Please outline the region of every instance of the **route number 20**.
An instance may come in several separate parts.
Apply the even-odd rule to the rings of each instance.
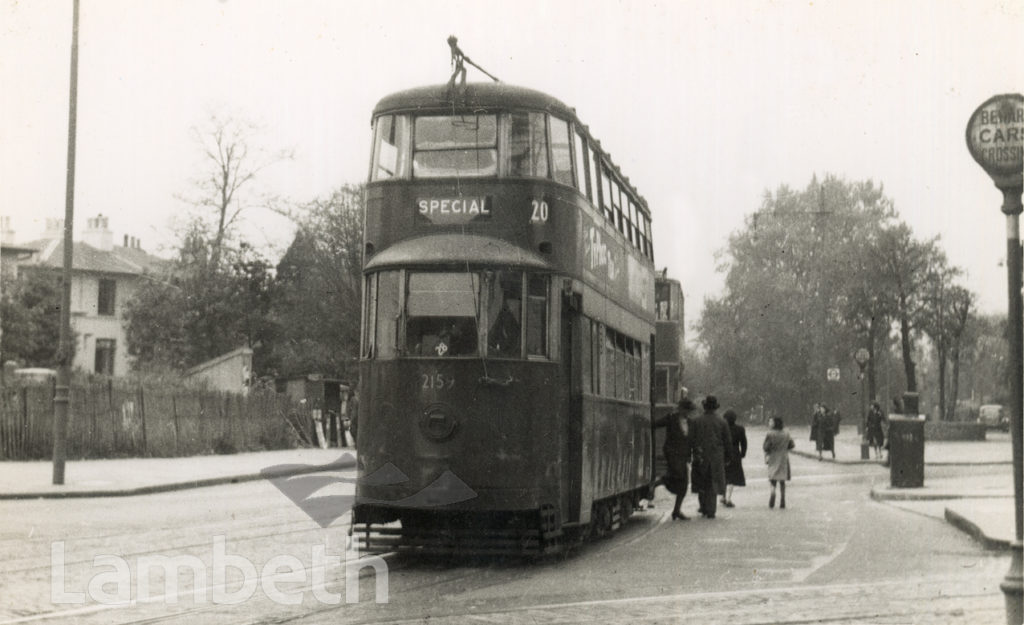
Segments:
[[[547,202],[544,201],[532,200],[531,204],[532,206],[532,214],[530,219],[530,223],[546,223],[549,216],[549,208]]]

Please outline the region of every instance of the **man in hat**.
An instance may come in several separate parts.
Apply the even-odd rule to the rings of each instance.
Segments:
[[[690,428],[690,435],[693,457],[691,471],[691,490],[698,493],[701,514],[710,519],[715,518],[718,495],[724,495],[726,490],[725,467],[726,454],[732,453],[733,448],[727,422],[716,412],[719,407],[717,397],[709,395],[702,401],[703,414],[691,421]]]

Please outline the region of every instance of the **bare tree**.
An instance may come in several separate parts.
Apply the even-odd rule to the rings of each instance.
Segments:
[[[268,167],[283,160],[289,160],[294,156],[290,150],[269,152],[253,142],[261,128],[251,122],[214,113],[202,127],[192,127],[193,137],[202,152],[207,169],[194,182],[193,194],[179,196],[182,200],[202,210],[202,216],[209,229],[209,268],[216,272],[222,260],[224,248],[234,226],[238,223],[243,212],[262,201],[250,193],[252,184],[259,174]]]

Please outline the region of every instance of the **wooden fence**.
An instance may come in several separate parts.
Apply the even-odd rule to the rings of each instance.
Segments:
[[[285,396],[264,389],[245,396],[215,391],[152,388],[108,381],[100,383],[72,384],[68,427],[67,452],[70,459],[150,456],[165,457],[289,448],[310,445],[312,420],[308,411]],[[46,459],[52,457],[53,383],[3,387],[0,391],[0,460]]]

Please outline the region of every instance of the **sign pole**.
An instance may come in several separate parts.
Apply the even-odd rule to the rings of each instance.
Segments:
[[[967,126],[967,145],[972,156],[990,176],[1003,194],[1002,211],[1007,219],[1008,334],[1009,365],[1010,421],[1013,456],[1015,525],[1015,539],[1011,547],[1011,563],[1009,571],[1000,586],[1005,595],[1007,624],[1018,625],[1024,621],[1024,501],[1022,485],[1024,455],[1022,451],[1022,427],[1024,423],[1024,312],[1022,308],[1022,253],[1019,228],[1024,186],[1024,96],[1018,94],[997,95],[983,103],[972,115]]]
[[[1019,623],[1024,622],[1024,564],[1022,556],[1024,545],[1024,499],[1022,493],[1022,431],[1024,368],[1024,340],[1022,336],[1024,321],[1022,314],[1022,258],[1019,221],[1022,210],[1022,186],[1011,189],[1004,189],[1004,203],[1002,210],[1007,216],[1008,331],[1008,340],[1011,352],[1009,362],[1010,416],[1013,456],[1015,515],[1015,539],[1012,546],[1011,567],[1000,587],[1005,594],[1007,607],[1007,622]]]

